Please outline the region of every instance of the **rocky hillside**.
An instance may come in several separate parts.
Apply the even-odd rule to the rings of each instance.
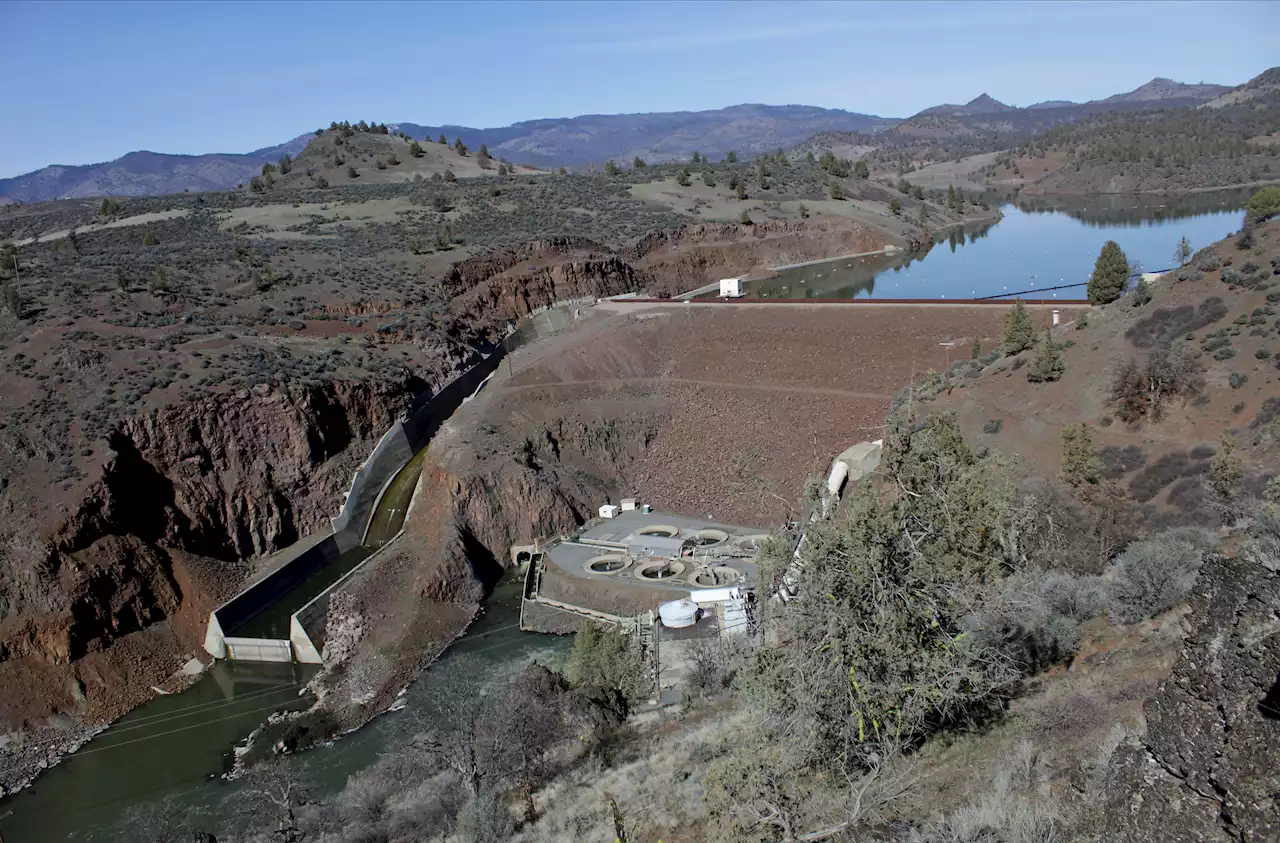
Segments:
[[[1097,115],[1118,115],[1149,108],[1188,109],[1209,101],[1232,89],[1226,86],[1205,84],[1189,85],[1158,77],[1134,90],[1091,102],[1048,101],[1021,108],[1010,106],[984,94],[964,105],[942,105],[927,109],[878,134],[826,132],[809,139],[802,148],[816,151],[854,146],[866,147],[871,154],[868,159],[874,168],[905,174],[920,166],[1003,150],[1061,126],[1076,126]],[[1211,131],[1226,131],[1220,125]]]
[[[1025,191],[1051,193],[1112,193],[1157,191],[1182,192],[1280,180],[1280,90],[1266,81],[1276,74],[1270,70],[1226,97],[1212,101],[1207,108],[1185,108],[1102,114],[1040,132],[987,168],[987,177],[995,183],[1021,186]]]
[[[686,160],[696,151],[718,160],[732,150],[743,156],[790,148],[819,131],[875,132],[893,125],[897,120],[834,109],[797,105],[778,106],[745,104],[710,111],[599,115],[526,121],[499,128],[484,129],[449,125],[427,126],[411,123],[394,124],[399,129],[414,137],[434,138],[442,132],[450,138],[460,137],[473,148],[487,142],[493,154],[544,167],[600,164],[610,159],[628,163],[635,155],[654,162]]]
[[[386,131],[347,126],[336,126],[315,135],[300,154],[290,162],[277,162],[275,171],[263,173],[256,184],[266,193],[274,187],[320,187],[343,184],[380,184],[430,180],[438,181],[497,174],[532,174],[535,169],[499,160],[496,153],[457,145],[455,136],[446,144],[439,143],[437,138],[413,139]]]

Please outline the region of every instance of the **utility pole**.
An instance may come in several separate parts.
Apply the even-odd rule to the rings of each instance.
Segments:
[[[947,394],[951,394],[952,388],[950,381],[950,372],[951,370],[949,352],[956,345],[956,341],[945,341],[938,344],[945,348],[946,362],[945,382]]]

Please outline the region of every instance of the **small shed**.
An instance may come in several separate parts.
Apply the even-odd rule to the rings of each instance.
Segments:
[[[637,498],[624,498],[620,500],[621,511],[632,511],[637,509]]]
[[[719,296],[722,298],[735,298],[744,296],[742,278],[729,278],[719,280]]]
[[[616,505],[606,504],[599,507],[599,514],[601,518],[611,519],[617,516],[619,512],[619,507]]]

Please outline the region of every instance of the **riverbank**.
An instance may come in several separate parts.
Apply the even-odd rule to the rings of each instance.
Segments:
[[[1137,189],[1097,190],[1075,190],[1046,188],[1038,188],[1036,184],[1023,185],[1013,182],[991,182],[988,186],[993,189],[1019,189],[1022,194],[1035,196],[1104,197],[1120,195],[1141,195],[1173,197],[1177,196],[1207,194],[1235,190],[1248,190],[1280,184],[1279,178],[1238,183],[1190,188]]]

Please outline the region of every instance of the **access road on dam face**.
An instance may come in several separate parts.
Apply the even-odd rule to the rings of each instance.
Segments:
[[[501,387],[496,392],[509,393],[566,387],[593,385],[614,388],[635,384],[704,386],[721,389],[836,396],[884,401],[892,400],[890,394],[844,390],[831,388],[796,386],[773,384],[747,384],[669,377],[645,377],[638,378],[567,380]]]

